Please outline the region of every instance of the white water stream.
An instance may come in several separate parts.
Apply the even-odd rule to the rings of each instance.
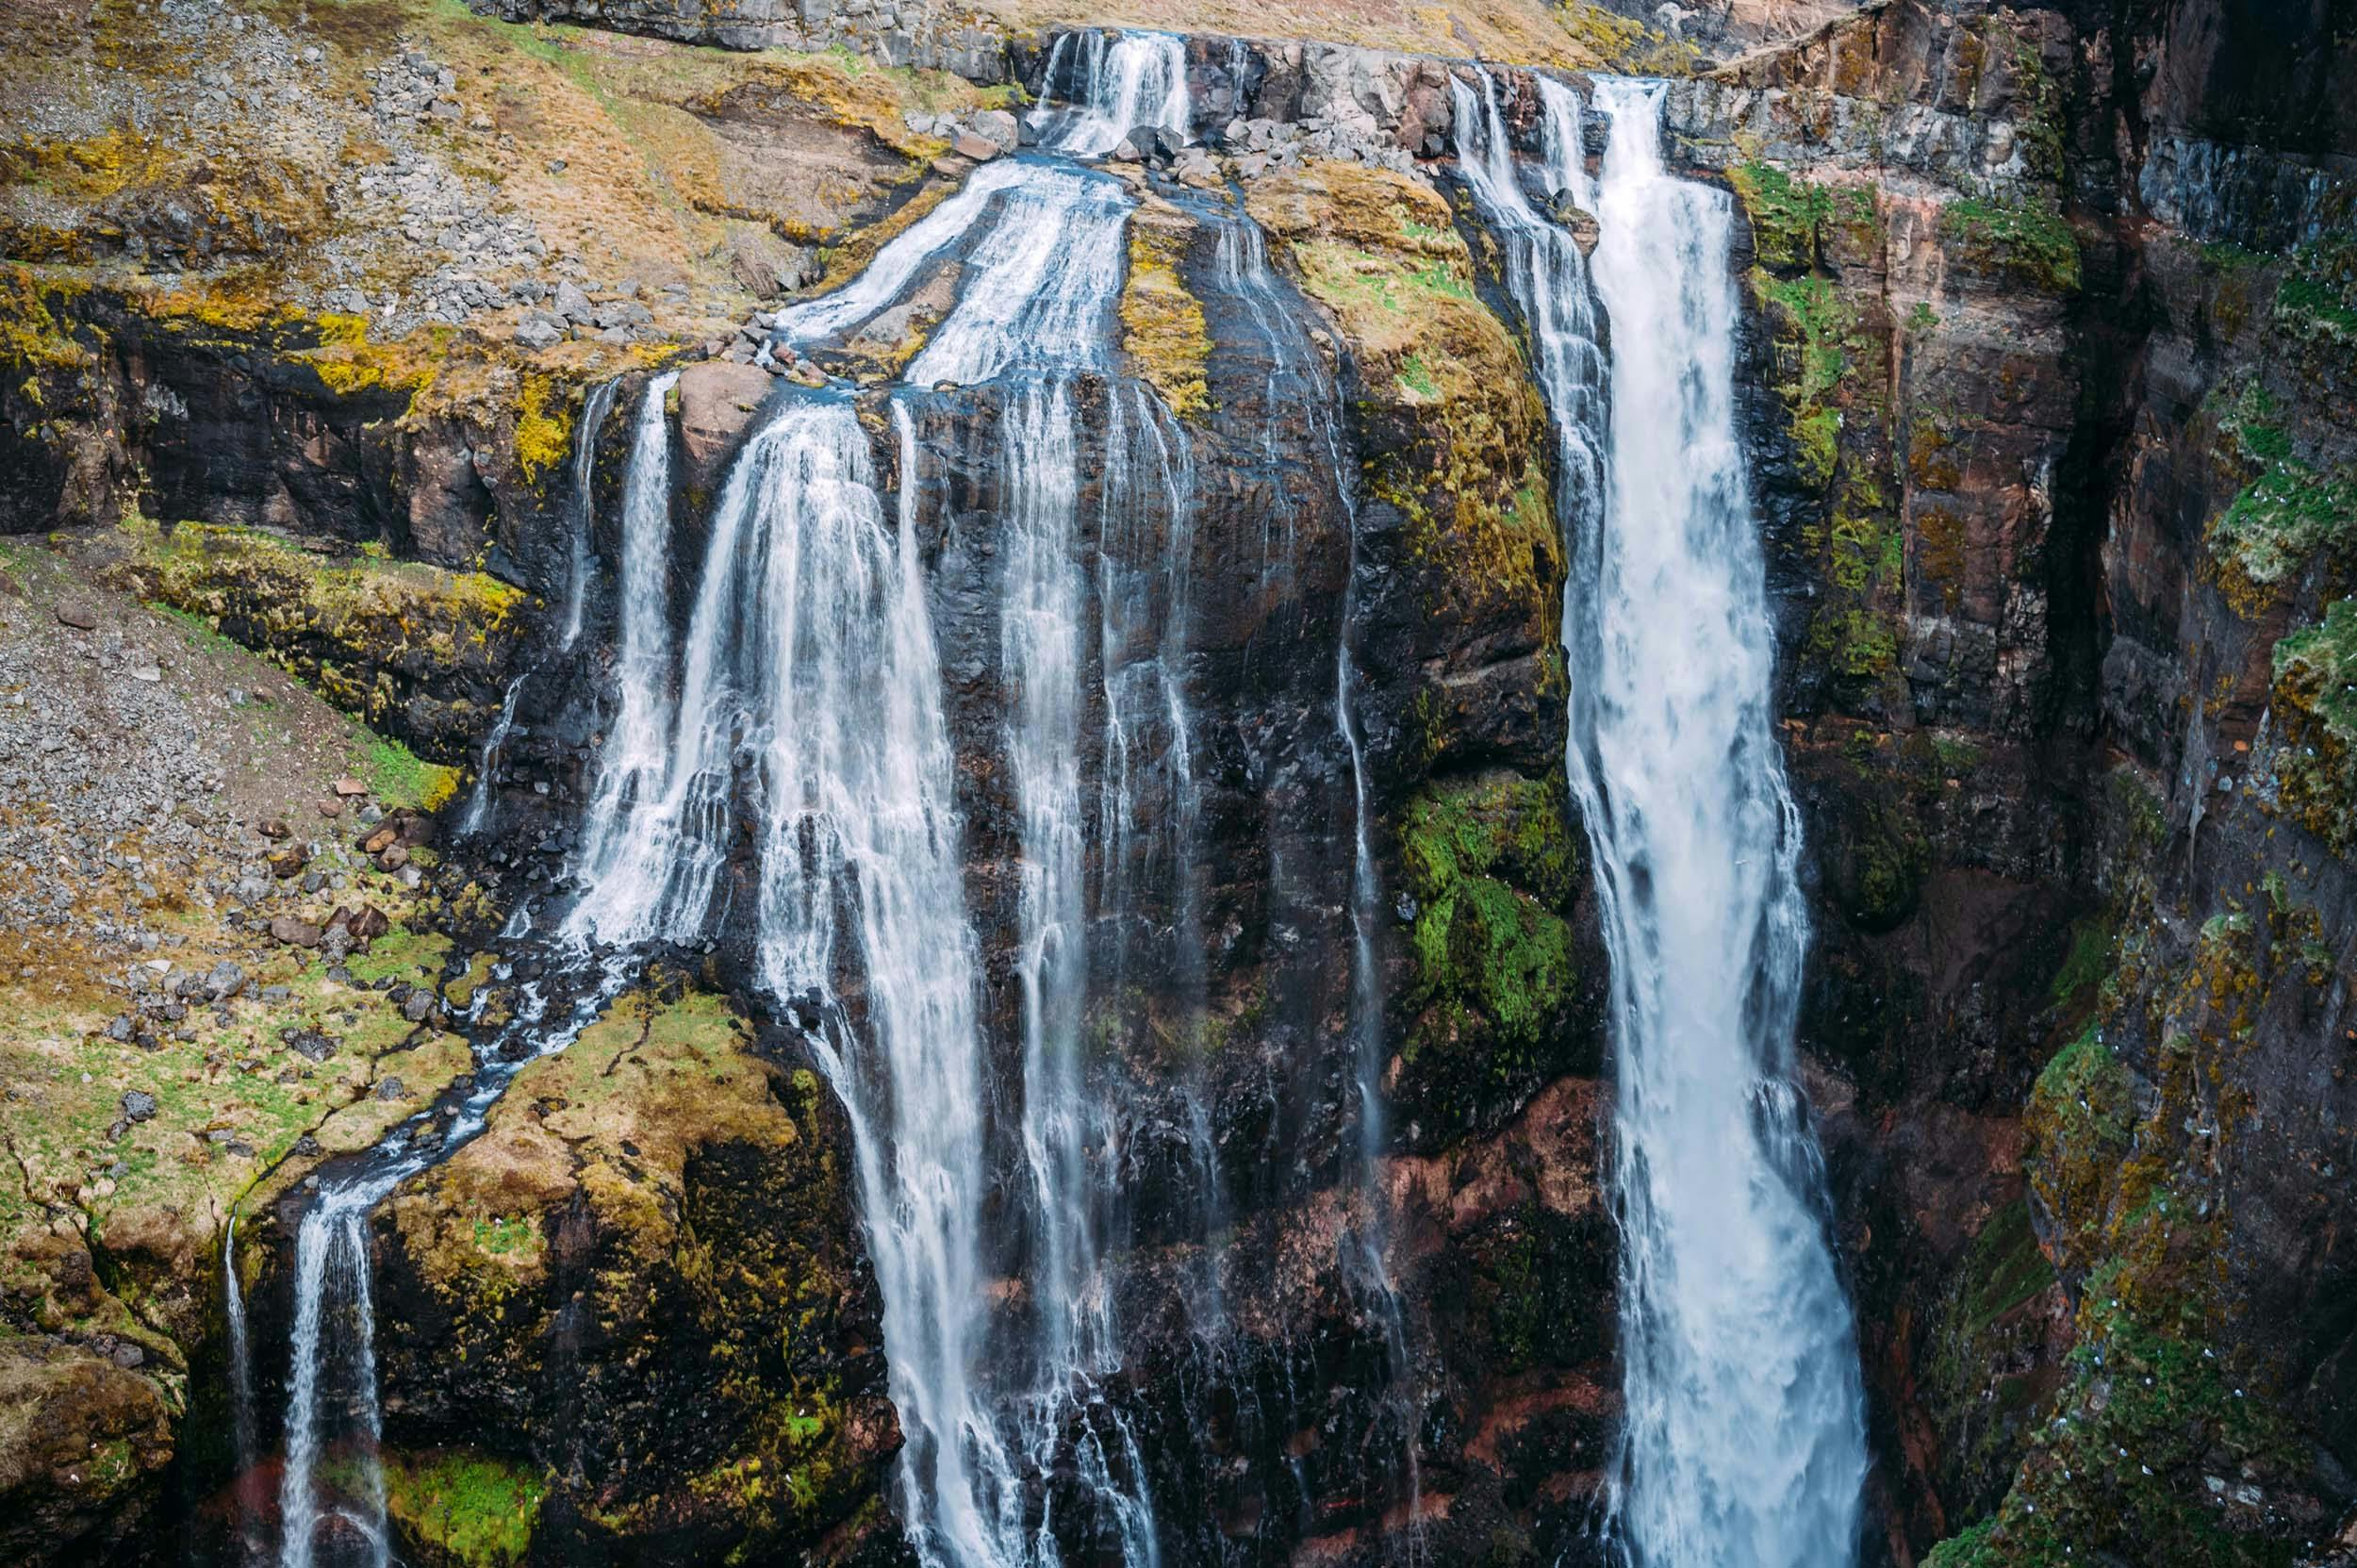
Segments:
[[[1801,834],[1772,728],[1772,638],[1757,533],[1735,423],[1733,353],[1740,320],[1729,261],[1733,217],[1725,193],[1669,175],[1660,159],[1659,84],[1606,80],[1597,92],[1611,130],[1601,181],[1589,183],[1579,154],[1579,104],[1560,83],[1543,82],[1548,187],[1593,207],[1602,228],[1592,278],[1616,346],[1607,371],[1597,356],[1587,269],[1570,236],[1524,196],[1492,84],[1458,91],[1461,166],[1486,219],[1502,236],[1557,433],[1572,564],[1564,626],[1572,681],[1569,775],[1591,841],[1613,966],[1611,1026],[1617,1049],[1616,1184],[1624,1247],[1620,1292],[1625,1411],[1610,1530],[1620,1554],[1636,1568],[1837,1568],[1855,1560],[1865,1450],[1854,1328],[1828,1245],[1822,1181],[1806,1107],[1792,1083],[1792,1034],[1807,922],[1796,873]]]

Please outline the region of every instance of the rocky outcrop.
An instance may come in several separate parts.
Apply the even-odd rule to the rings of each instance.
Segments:
[[[630,995],[564,1053],[528,1066],[497,1107],[484,1134],[377,1210],[379,1360],[387,1417],[390,1514],[422,1561],[471,1561],[464,1538],[482,1526],[451,1507],[509,1520],[519,1546],[502,1560],[567,1562],[664,1542],[667,1549],[716,1553],[820,1540],[871,1508],[898,1433],[883,1384],[877,1299],[856,1240],[847,1130],[830,1091],[808,1067],[779,1069],[756,1051],[750,1030],[710,997]],[[492,1479],[461,1488],[444,1478],[460,1464]]]
[[[1791,753],[1821,870],[1819,945],[1804,1041],[1835,1074],[1814,1081],[1854,1257],[1897,1560],[1985,1565],[2045,1560],[2062,1546],[2190,1563],[2281,1560],[2339,1528],[2338,1328],[2313,1304],[2341,1290],[2347,1265],[2328,1247],[2290,1248],[2283,1215],[2334,1210],[2305,1174],[2342,1163],[2336,1110],[2295,1112],[2278,1096],[2324,1069],[2317,1044],[2343,1032],[2336,973],[2350,961],[2326,931],[2346,883],[2336,736],[2318,708],[2337,654],[2329,609],[2349,580],[2334,528],[2347,351],[2327,327],[2344,127],[2330,104],[2331,53],[2197,5],[2088,15],[1893,6],[1673,92],[1691,159],[1724,173],[1753,220],[1768,441],[1755,455],[1787,586]],[[2250,1416],[2266,1388],[2289,1420]]]
[[[472,0],[475,10],[512,22],[534,20],[580,24],[736,50],[843,48],[871,57],[889,67],[912,67],[948,72],[979,84],[992,85],[1013,80],[1006,26],[986,10],[956,6],[902,7],[867,0],[743,0],[724,7],[690,7],[646,0]]]

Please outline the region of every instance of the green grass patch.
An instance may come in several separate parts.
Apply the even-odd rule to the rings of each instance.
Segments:
[[[1396,378],[1401,388],[1413,398],[1427,401],[1439,399],[1442,391],[1421,355],[1410,353],[1402,362],[1396,373]]]
[[[2275,676],[2299,695],[2307,710],[2320,718],[2336,739],[2357,744],[2357,598],[2345,598],[2330,603],[2321,621],[2293,633],[2278,642],[2272,654]]]
[[[445,803],[455,791],[459,770],[420,759],[399,740],[363,730],[358,741],[358,767],[366,782],[384,804],[431,811]]]
[[[2325,472],[2286,455],[2278,455],[2204,531],[2204,541],[2217,569],[2220,588],[2236,613],[2252,619],[2271,605],[2281,586],[2299,580],[2316,561],[2347,553],[2357,545],[2357,480],[2346,471]]]
[[[186,635],[183,641],[191,649],[217,653],[243,652],[243,649],[233,639],[223,634],[205,617],[159,601],[149,601],[146,608],[177,623]]]
[[[2279,286],[2272,309],[2274,322],[2299,338],[2345,347],[2357,345],[2357,239],[2339,237],[2309,242],[2291,253],[2288,274]]]

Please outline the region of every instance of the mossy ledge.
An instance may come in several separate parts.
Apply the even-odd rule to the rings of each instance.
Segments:
[[[523,635],[524,592],[489,575],[386,559],[380,553],[244,529],[184,521],[171,528],[136,517],[116,528],[74,541],[106,583],[202,620],[206,626],[271,659],[335,705],[401,738],[422,757],[443,764],[461,764],[485,717],[475,693],[495,689]]]

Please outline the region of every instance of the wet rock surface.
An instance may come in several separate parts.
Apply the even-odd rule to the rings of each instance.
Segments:
[[[2347,1539],[2352,671],[2346,64],[2315,25],[2280,27],[2200,1],[1999,11],[1740,8],[1593,41],[1706,51],[1831,25],[1671,90],[1672,154],[1748,216],[1747,451],[1777,583],[1787,744],[1817,879],[1805,1079],[1824,1131],[1874,1415],[1878,1562],[2048,1561],[2058,1542],[2143,1561],[2321,1563]],[[8,1031],[6,1126],[26,1197],[8,1199],[0,1402],[63,1444],[5,1473],[10,1555],[145,1560],[155,1520],[206,1514],[232,1464],[190,1434],[223,1429],[218,1229],[231,1207],[258,1218],[239,1265],[281,1377],[290,1219],[315,1164],[423,1110],[474,1065],[452,1031],[518,979],[486,949],[509,900],[560,875],[607,711],[611,585],[593,577],[579,645],[557,649],[577,527],[569,488],[581,389],[626,372],[588,471],[594,559],[617,558],[620,466],[648,371],[690,357],[678,389],[675,553],[701,549],[706,501],[781,381],[857,394],[908,360],[955,292],[873,325],[867,338],[754,367],[779,295],[837,283],[975,167],[1020,150],[1016,109],[969,85],[1047,81],[1054,38],[939,9],[601,9],[600,22],[733,47],[848,43],[955,82],[551,28],[552,60],[491,50],[480,24],[411,16],[383,32],[166,5],[154,34],[192,67],[157,83],[108,73],[102,7],[8,77],[0,529],[85,528],[0,588],[0,982],[13,965],[25,1003]],[[1088,421],[1149,385],[1211,476],[1187,552],[1193,625],[1180,682],[1202,727],[1203,855],[1094,937],[1128,961],[1162,951],[1155,933],[1200,921],[1200,974],[1145,966],[1098,1025],[1125,1043],[1140,1135],[1124,1319],[1133,1371],[1105,1392],[1153,1440],[1160,1494],[1198,1500],[1175,1528],[1212,1550],[1381,1560],[1412,1523],[1432,1560],[1587,1560],[1614,1428],[1604,968],[1561,774],[1560,552],[1538,409],[1494,260],[1428,161],[1445,150],[1450,67],[1392,36],[1363,47],[1192,37],[1193,140],[1136,135],[1114,164],[1143,201],[1119,328],[1123,372],[1084,384]],[[852,1209],[847,1133],[799,1045],[726,1014],[745,935],[719,933],[693,983],[631,997],[568,1056],[536,1064],[488,1131],[377,1214],[389,1488],[404,1551],[441,1561],[481,1523],[444,1505],[488,1497],[513,1560],[745,1544],[889,1558],[888,1465],[897,1441]],[[991,388],[956,389],[922,405],[928,588],[946,665],[969,834],[969,885],[1000,1037],[1018,1006],[1010,784],[997,769]],[[1345,1179],[1351,1117],[1348,756],[1333,725],[1334,652],[1347,605],[1382,883],[1379,942],[1389,1037],[1387,1255],[1405,1315],[1395,1327],[1336,1239],[1371,1227]],[[1354,520],[1329,485],[1334,454],[1222,294],[1208,208],[1230,179],[1342,393]],[[489,795],[494,830],[454,851],[388,806],[334,719],[224,635],[434,762],[466,764],[529,668]],[[1216,1365],[1167,1305],[1200,1262],[1187,1173],[1191,1097],[1242,1174],[1219,1284],[1241,1329]],[[208,182],[145,142],[215,140],[257,124]],[[1535,136],[1534,93],[1500,71],[1511,136]],[[568,72],[632,108],[630,144]],[[240,269],[307,258],[248,298]],[[1411,1431],[1422,1469],[1411,1499],[1395,1461]]]

